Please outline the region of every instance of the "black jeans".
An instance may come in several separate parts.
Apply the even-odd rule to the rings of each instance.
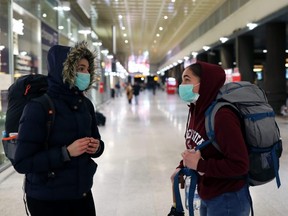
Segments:
[[[91,191],[86,196],[80,199],[74,200],[64,200],[54,201],[40,200],[32,198],[27,196],[27,205],[31,216],[85,216],[96,216],[96,214],[94,202],[93,197]]]

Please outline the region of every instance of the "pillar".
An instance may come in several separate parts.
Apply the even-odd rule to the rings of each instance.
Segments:
[[[285,62],[285,54],[286,42],[285,44],[286,36],[286,27],[285,23],[270,23],[266,25],[266,45],[267,49],[266,62],[266,68],[264,68],[264,90],[266,91],[268,100],[270,104],[274,109],[276,113],[279,113],[281,105],[285,104],[286,97],[287,97],[286,93]]]
[[[253,71],[254,63],[254,56],[253,58],[254,52],[254,41],[252,36],[240,36],[236,38],[236,65],[238,68],[241,75],[241,80],[246,81],[253,83],[255,82],[255,76]]]

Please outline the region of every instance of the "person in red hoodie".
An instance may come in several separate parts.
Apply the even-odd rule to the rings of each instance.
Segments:
[[[182,75],[182,82],[179,88],[179,94],[182,100],[189,103],[189,117],[188,115],[185,137],[186,149],[182,154],[183,159],[172,175],[171,177],[172,183],[176,174],[181,168],[186,167],[198,172],[198,193],[201,199],[200,212],[200,216],[249,216],[251,206],[250,203],[251,199],[246,178],[249,167],[249,160],[248,153],[241,129],[241,123],[239,118],[235,112],[230,108],[226,107],[221,108],[216,114],[215,119],[215,138],[221,150],[221,152],[216,149],[212,144],[207,146],[200,151],[193,149],[208,139],[205,128],[205,112],[210,105],[215,99],[219,90],[224,84],[226,78],[224,70],[220,66],[197,61],[196,63],[189,66],[185,69]],[[185,212],[176,212],[175,203],[168,216],[182,216]]]

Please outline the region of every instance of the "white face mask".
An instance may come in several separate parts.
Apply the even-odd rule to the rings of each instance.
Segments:
[[[198,93],[194,93],[193,91],[194,87],[198,86],[201,83],[199,83],[195,85],[191,84],[183,84],[179,85],[179,94],[181,99],[186,102],[191,103],[196,103],[196,102],[198,99],[200,95]]]

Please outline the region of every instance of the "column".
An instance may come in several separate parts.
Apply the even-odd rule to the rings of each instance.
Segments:
[[[266,63],[266,68],[264,68],[264,88],[267,94],[268,100],[270,104],[274,109],[276,113],[279,113],[281,105],[285,104],[286,96],[287,98],[286,89],[285,66],[285,51],[286,45],[285,41],[286,37],[286,27],[285,23],[270,23],[266,25],[266,44],[267,48]]]
[[[235,67],[233,66],[234,58],[234,49],[233,45],[227,44],[223,44],[220,49],[220,59],[222,63],[222,67],[225,69],[231,68]]]
[[[253,83],[255,82],[255,76],[253,70],[254,64],[254,60],[253,56],[254,52],[254,44],[253,37],[251,36],[240,36],[236,38],[236,65],[238,68],[241,75],[241,80],[246,81]]]

